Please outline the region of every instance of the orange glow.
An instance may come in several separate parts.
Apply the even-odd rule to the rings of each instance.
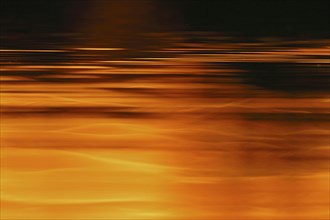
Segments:
[[[251,73],[234,65],[241,62],[250,63],[258,62],[291,64],[301,70],[300,64],[308,64],[319,71],[313,79],[325,75],[322,68],[328,60],[322,57],[327,55],[329,47],[319,46],[284,50],[271,43],[249,43],[204,45],[179,43],[158,50],[163,53],[172,52],[165,57],[149,56],[111,58],[103,53],[127,50],[120,48],[82,46],[73,49],[53,50],[18,50],[4,49],[0,52],[13,53],[19,58],[27,56],[25,52],[50,54],[65,51],[74,53],[65,58],[80,57],[75,60],[63,61],[53,64],[42,64],[19,61],[1,66],[1,181],[1,219],[57,220],[62,219],[150,220],[217,219],[235,220],[239,219],[256,220],[272,219],[283,220],[321,220],[329,216],[329,148],[328,131],[329,97],[325,91],[294,90],[295,83],[306,85],[299,77],[314,73],[299,72],[295,82],[281,81],[283,88],[267,88],[268,84],[249,78]],[[98,59],[88,59],[81,54],[91,52],[99,55]],[[276,49],[263,52],[265,45]],[[250,52],[251,47],[261,50]]]

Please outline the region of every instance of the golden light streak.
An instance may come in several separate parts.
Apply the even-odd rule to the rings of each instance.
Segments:
[[[111,51],[124,50],[124,48],[99,48],[89,47],[91,48],[87,47],[83,47],[85,48],[74,48],[74,50],[79,50],[94,51]]]

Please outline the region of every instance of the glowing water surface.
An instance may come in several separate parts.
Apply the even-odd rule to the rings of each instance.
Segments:
[[[156,36],[167,40],[165,45],[142,48],[112,48],[102,45],[75,45],[71,47],[41,48],[1,48],[1,193],[2,219],[90,219],[125,220],[226,219],[326,219],[329,215],[329,100],[327,87],[329,48],[324,40],[316,40],[308,42],[278,39],[259,39],[253,42],[243,42],[227,37],[217,38],[210,33],[188,33],[200,40],[187,42],[180,34]]]

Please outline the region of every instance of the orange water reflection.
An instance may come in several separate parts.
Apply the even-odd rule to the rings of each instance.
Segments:
[[[277,42],[204,44],[186,44],[178,42],[157,50],[143,51],[139,55],[124,48],[115,48],[82,46],[78,48],[61,48],[57,50],[20,50],[3,49],[1,96],[1,174],[2,219],[135,219],[174,219],[325,219],[329,214],[329,142],[328,138],[329,100],[327,90],[322,83],[328,67],[328,49],[322,40],[298,49],[282,46]],[[286,80],[274,78],[276,85],[260,75],[252,75],[263,72],[274,75],[273,68],[287,71]],[[49,53],[45,60],[56,60],[48,63],[37,60]],[[311,82],[320,84],[314,87]]]

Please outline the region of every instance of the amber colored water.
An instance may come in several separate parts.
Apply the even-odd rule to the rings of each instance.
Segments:
[[[145,35],[142,47],[120,44],[124,47],[113,47],[85,42],[51,45],[47,48],[25,47],[5,47],[1,51],[1,219],[66,220],[80,219],[133,220],[274,220],[319,220],[329,218],[329,100],[328,88],[329,48],[326,40],[318,39],[307,41],[279,38],[260,38],[251,40],[209,33],[161,33]]]

